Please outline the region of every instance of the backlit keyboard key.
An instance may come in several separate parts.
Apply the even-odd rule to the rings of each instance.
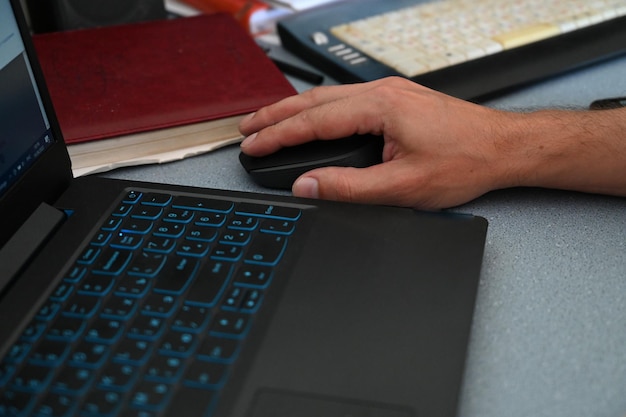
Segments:
[[[289,207],[270,205],[265,205],[250,203],[239,203],[236,208],[236,213],[242,215],[247,215],[279,219],[292,220],[297,220],[301,214],[301,209]]]
[[[191,286],[186,299],[186,304],[200,306],[213,306],[217,301],[218,297],[223,291],[225,284],[230,276],[232,270],[232,266],[226,262],[216,261],[212,261],[203,265],[198,275],[198,277]]]
[[[282,256],[287,243],[287,236],[261,233],[255,237],[247,254],[246,255],[246,262],[261,265],[276,265]]]

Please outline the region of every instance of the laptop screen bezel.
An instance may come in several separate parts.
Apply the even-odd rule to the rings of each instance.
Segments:
[[[2,222],[2,228],[0,228],[0,249],[9,240],[18,229],[41,203],[53,204],[68,186],[72,178],[71,163],[44,79],[31,38],[30,32],[19,0],[8,0],[16,18],[21,37],[25,47],[27,58],[31,66],[34,77],[39,89],[40,96],[49,119],[52,134],[55,141],[38,159],[0,198],[0,218]]]

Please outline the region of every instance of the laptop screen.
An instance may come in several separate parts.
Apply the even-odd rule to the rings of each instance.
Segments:
[[[0,222],[0,249],[6,244],[19,229],[42,204],[52,205],[67,187],[72,179],[71,164],[46,86],[20,5],[20,0],[0,0]]]
[[[0,196],[4,195],[19,179],[34,163],[53,142],[50,122],[44,108],[31,67],[27,58],[24,44],[19,31],[15,17],[8,0],[0,0]]]

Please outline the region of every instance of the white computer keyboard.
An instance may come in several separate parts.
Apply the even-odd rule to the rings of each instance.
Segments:
[[[626,16],[626,0],[443,0],[417,5],[332,27],[331,33],[346,44],[333,45],[344,58],[352,57],[357,65],[364,57],[352,49],[353,47],[396,70],[407,77],[412,77],[541,40],[621,16]]]

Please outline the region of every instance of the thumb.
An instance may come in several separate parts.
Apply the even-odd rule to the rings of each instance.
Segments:
[[[365,168],[339,167],[328,167],[316,169],[305,173],[294,182],[292,191],[295,196],[309,198],[319,198],[329,200],[366,203],[391,204],[402,205],[407,203],[397,194],[398,188],[391,182],[398,177],[389,173],[389,162]]]

